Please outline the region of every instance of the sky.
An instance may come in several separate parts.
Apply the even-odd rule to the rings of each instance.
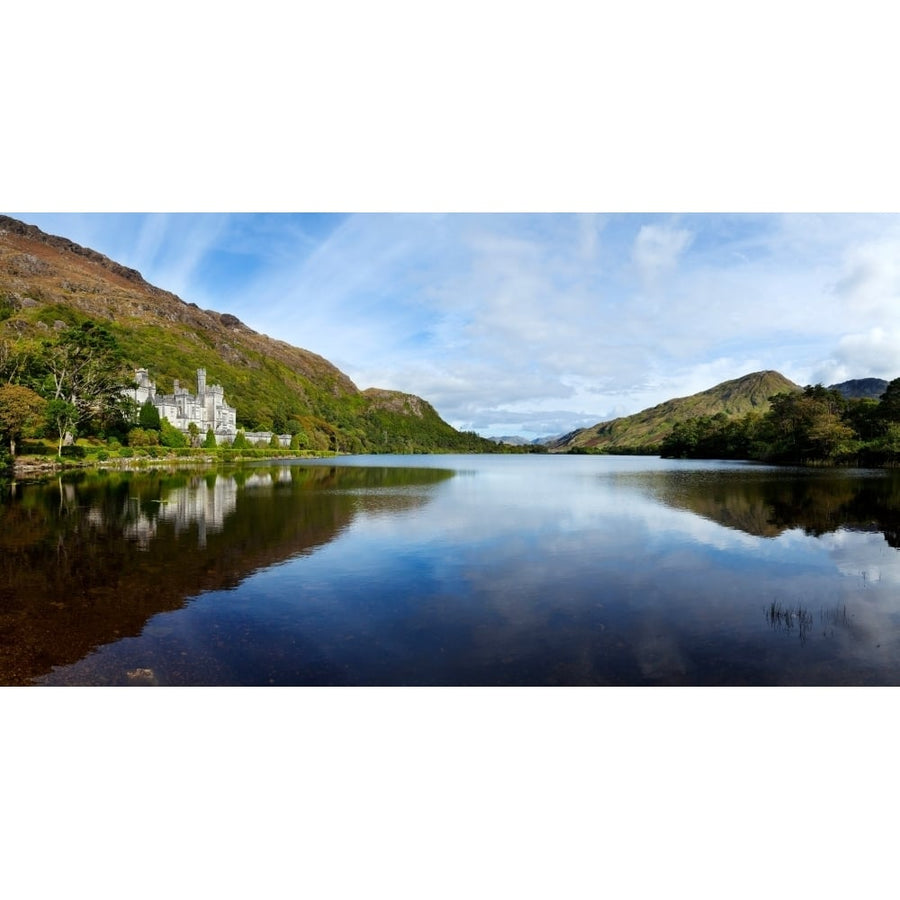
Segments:
[[[797,0],[634,2],[483,0],[220,4],[159,0],[154,5],[51,1],[4,8],[7,138],[0,143],[0,202],[7,213],[101,251],[192,303],[236,315],[252,328],[325,355],[357,382],[421,394],[449,423],[491,434],[553,435],[770,367],[800,383],[900,374],[898,218],[869,212],[900,210],[895,9],[881,0],[815,5]],[[834,812],[860,823],[820,878],[823,895],[874,892],[891,876],[882,814],[892,771],[889,697],[810,690],[802,692],[524,693],[239,694],[157,695],[4,695],[4,721],[21,727],[25,777],[8,819],[45,828],[39,786],[92,842],[57,841],[64,891],[102,836],[121,865],[103,868],[116,887],[156,848],[189,883],[198,852],[218,853],[237,821],[281,823],[285,787],[307,770],[317,777],[301,784],[307,822],[329,821],[346,778],[345,748],[361,746],[379,774],[351,807],[387,809],[382,842],[342,840],[338,850],[363,853],[358,894],[396,857],[397,836],[414,850],[389,872],[395,897],[419,896],[476,808],[492,818],[497,838],[483,854],[464,854],[457,878],[528,896],[545,895],[563,871],[596,885],[597,808],[606,822],[644,828],[647,811],[671,811],[677,826],[648,846],[663,861],[649,895],[670,893],[674,873],[690,879],[695,897],[719,896],[776,814],[791,822],[795,851],[756,868],[794,893],[809,893],[811,872],[794,861],[833,843]],[[228,872],[237,897],[259,888],[260,877],[296,883],[297,865],[280,869],[272,852],[284,828],[241,833],[243,869]],[[211,761],[216,779],[180,844],[170,838],[172,792],[197,796],[196,770],[168,750],[186,737],[194,757]],[[647,841],[618,843],[614,882],[634,894],[635,873],[646,875]],[[74,781],[41,755],[54,750],[59,721],[80,738],[66,750],[87,778]],[[440,770],[467,787],[451,812],[422,787]],[[497,797],[496,776],[512,758],[528,776],[529,791]],[[768,776],[772,747],[804,768],[789,790]],[[105,826],[137,807],[146,825],[140,845]],[[23,878],[47,867],[22,844]],[[334,855],[325,853],[321,886],[334,892]],[[128,782],[128,809],[104,790]],[[231,816],[220,815],[222,780],[238,787],[227,796]],[[835,771],[851,775],[835,794]],[[81,784],[93,788],[87,812]]]
[[[381,387],[421,395],[454,427],[490,436],[519,435],[531,439],[560,434],[696,392],[754,371],[773,369],[800,384],[831,384],[852,378],[900,376],[900,216],[889,214],[609,214],[597,213],[130,214],[13,214],[18,218],[92,248],[140,272],[148,281],[206,309],[233,314],[254,330],[325,356],[362,388]]]

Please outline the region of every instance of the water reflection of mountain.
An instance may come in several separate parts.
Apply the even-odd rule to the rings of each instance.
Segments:
[[[774,537],[789,529],[802,528],[809,534],[820,535],[840,529],[882,532],[890,547],[900,548],[900,474],[892,472],[874,473],[844,470],[820,471],[780,471],[747,469],[739,471],[695,471],[654,473],[646,480],[652,494],[668,506],[687,510],[730,528],[735,528],[755,536]]]
[[[315,466],[257,469],[226,474],[146,473],[79,473],[61,480],[14,486],[0,501],[0,684],[24,684],[55,666],[73,663],[99,645],[138,634],[151,616],[181,607],[186,599],[204,591],[233,588],[251,572],[331,542],[360,512],[408,508],[428,502],[429,488],[453,473],[435,469],[355,468]]]

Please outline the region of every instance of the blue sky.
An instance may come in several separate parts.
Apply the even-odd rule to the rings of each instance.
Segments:
[[[147,280],[205,308],[232,313],[256,330],[323,355],[344,370],[360,388],[376,386],[420,394],[452,425],[489,435],[520,434],[530,438],[563,432],[698,391],[758,369],[775,369],[801,384],[874,376],[889,379],[900,376],[900,216],[883,214],[376,214],[13,214],[49,232],[63,235],[139,270]]]

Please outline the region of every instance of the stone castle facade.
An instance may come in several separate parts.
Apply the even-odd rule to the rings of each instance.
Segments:
[[[236,409],[225,402],[223,388],[219,385],[207,385],[205,368],[197,369],[197,394],[191,394],[175,379],[173,395],[157,394],[155,382],[150,379],[148,370],[143,368],[135,371],[135,386],[124,391],[140,408],[147,400],[151,401],[157,410],[161,419],[165,418],[173,426],[188,436],[190,424],[196,424],[201,440],[212,429],[217,443],[232,443],[237,434]],[[268,443],[272,437],[272,432],[246,432],[245,437],[251,444]],[[290,447],[291,434],[278,435],[280,446]]]
[[[197,393],[192,395],[175,380],[173,395],[157,394],[155,383],[150,379],[148,369],[136,369],[135,378],[136,386],[126,392],[134,400],[139,408],[148,400],[155,406],[161,419],[166,418],[170,424],[187,435],[191,423],[195,424],[202,438],[211,428],[218,443],[233,441],[237,433],[236,410],[225,402],[223,388],[218,385],[206,385],[206,369],[197,369]]]

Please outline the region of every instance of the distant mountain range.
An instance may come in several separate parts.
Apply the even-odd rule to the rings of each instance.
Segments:
[[[629,416],[617,418],[583,429],[579,429],[550,442],[548,446],[551,452],[565,452],[577,449],[625,452],[657,445],[669,434],[676,423],[694,417],[724,413],[731,417],[738,417],[754,409],[765,411],[769,407],[768,398],[776,393],[801,390],[800,386],[774,371],[762,371],[725,382],[702,392],[683,398],[676,398]]]
[[[847,381],[829,386],[830,389],[836,390],[849,399],[879,399],[887,387],[889,382],[883,379],[875,378],[866,378]]]
[[[771,394],[802,389],[775,371],[753,373],[685,398],[674,399],[630,416],[619,418],[553,438],[530,440],[515,435],[491,440],[453,430],[423,398],[410,394],[373,388],[362,391],[332,363],[317,354],[255,332],[234,316],[203,309],[149,283],[138,273],[92,250],[9,217],[0,216],[0,346],[16,344],[36,350],[58,330],[92,319],[111,330],[131,366],[148,368],[160,392],[171,393],[175,379],[192,385],[198,368],[206,367],[209,382],[223,385],[226,400],[238,410],[238,425],[248,430],[301,431],[308,436],[308,448],[344,452],[497,451],[499,445],[541,444],[558,453],[580,448],[625,452],[658,444],[679,420],[722,412],[735,418],[753,409],[766,411]],[[851,398],[878,398],[889,382],[868,377],[830,386]]]
[[[738,418],[753,410],[764,412],[769,409],[769,397],[779,393],[801,391],[801,387],[776,371],[769,370],[750,374],[724,382],[709,389],[687,397],[673,399],[630,416],[622,417],[577,430],[546,443],[551,452],[566,452],[579,449],[596,451],[621,452],[647,451],[660,443],[678,422],[701,416],[712,416],[723,413],[730,418]],[[878,399],[889,383],[884,379],[869,378],[848,381],[829,386],[849,399]]]

